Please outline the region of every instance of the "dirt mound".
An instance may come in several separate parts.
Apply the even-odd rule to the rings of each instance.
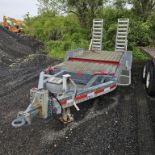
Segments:
[[[20,58],[21,58],[30,54],[36,53],[38,50],[42,45],[41,43],[31,38],[24,36],[22,36],[18,34],[12,33],[8,31],[2,27],[0,27],[0,64],[12,64],[10,63],[14,62]]]
[[[29,93],[30,88],[35,87],[37,87],[39,73],[43,70],[48,66],[52,64],[58,63],[59,61],[48,57],[47,55],[42,54],[38,54],[38,48],[39,50],[41,44],[31,38],[26,37],[11,33],[6,30],[2,28],[0,28],[0,108],[0,154],[4,152],[5,147],[10,144],[7,136],[9,135],[12,137],[10,133],[4,133],[4,131],[8,131],[11,132],[12,128],[8,129],[7,125],[11,126],[10,125],[10,122],[12,119],[11,109],[15,109],[14,108],[19,110],[17,107],[23,106],[25,103],[29,102]],[[5,143],[3,148],[1,143],[3,139],[7,143]],[[11,150],[10,152],[9,150],[10,154],[14,154]],[[26,102],[25,98],[25,96],[28,100]],[[15,102],[13,101],[15,98]],[[13,142],[16,143],[16,141]]]
[[[30,55],[24,59],[22,59],[22,62],[12,64],[10,67],[0,67],[0,97],[5,95],[16,89],[22,85],[38,77],[40,72],[49,65],[57,63],[57,60],[54,60],[45,55],[41,54],[32,54],[34,55]]]
[[[43,54],[37,54],[40,52],[38,52],[40,48],[43,44],[31,38],[24,36],[22,36],[18,34],[12,33],[1,27],[0,28],[0,97],[5,95],[5,94],[9,93],[22,85],[27,82],[31,80],[34,80],[39,75],[40,71],[41,71],[49,65],[56,61]]]

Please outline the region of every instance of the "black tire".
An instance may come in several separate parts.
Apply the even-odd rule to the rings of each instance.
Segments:
[[[155,67],[153,63],[150,63],[149,66],[148,70],[146,76],[147,74],[146,79],[145,86],[147,93],[151,96],[155,96]]]
[[[144,64],[142,74],[142,82],[145,83],[146,81],[147,71],[148,73],[149,68],[152,63],[151,61],[148,61]]]

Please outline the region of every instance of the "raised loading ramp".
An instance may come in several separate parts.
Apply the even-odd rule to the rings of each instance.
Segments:
[[[129,19],[118,19],[118,23],[116,37],[115,47],[115,51],[127,51],[127,47],[128,41],[127,39],[128,35]]]
[[[102,40],[103,36],[102,38],[103,28],[103,19],[94,19],[93,22],[93,27],[92,38],[89,49],[96,50],[97,51],[101,51],[102,49]]]

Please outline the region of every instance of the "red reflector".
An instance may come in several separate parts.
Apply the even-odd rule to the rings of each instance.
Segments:
[[[80,100],[83,99],[87,97],[87,94],[83,94],[78,96],[74,99],[76,100]]]
[[[116,84],[111,86],[110,85],[110,89],[112,89],[116,87],[117,85]]]
[[[98,93],[104,92],[104,89],[102,88],[98,89],[95,91],[95,94],[100,94]]]
[[[67,104],[67,100],[62,100],[64,101],[60,101],[61,105]]]

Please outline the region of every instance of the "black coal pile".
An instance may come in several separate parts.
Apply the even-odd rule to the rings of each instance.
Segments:
[[[38,52],[39,48],[43,47],[42,46],[42,43],[31,38],[14,33],[12,33],[8,31],[2,27],[0,27],[0,64],[7,65],[12,63],[16,61],[19,61],[19,59],[31,54],[36,53]]]
[[[1,27],[0,28],[0,96],[4,96],[4,95],[9,93],[24,84],[31,80],[33,80],[38,77],[39,73],[44,69],[51,64],[56,63],[58,61],[51,58],[44,54],[41,54],[40,49],[42,48],[43,44],[38,41],[31,38],[14,33],[12,33]]]

